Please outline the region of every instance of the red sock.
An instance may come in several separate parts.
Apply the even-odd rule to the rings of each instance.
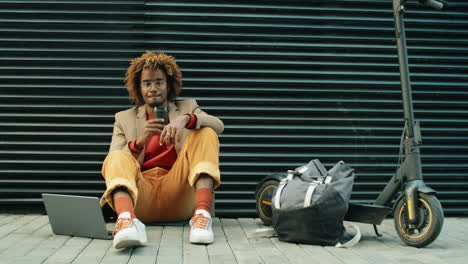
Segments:
[[[118,198],[114,200],[114,205],[117,215],[119,215],[124,212],[129,212],[132,218],[136,218],[134,211],[133,204],[133,202],[131,198],[123,196],[124,197],[118,197]]]
[[[196,191],[196,197],[194,211],[201,209],[207,210],[205,211],[210,212],[210,209],[212,197],[212,190],[208,188],[201,188]]]

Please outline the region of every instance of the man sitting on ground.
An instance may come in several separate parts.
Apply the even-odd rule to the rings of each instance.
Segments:
[[[106,182],[106,190],[101,199],[101,207],[106,203],[118,213],[113,243],[116,249],[139,245],[147,241],[144,222],[186,220],[191,218],[190,242],[208,244],[214,241],[211,225],[211,203],[213,190],[220,185],[219,156],[219,145],[218,136],[224,129],[223,121],[202,111],[194,99],[179,101],[175,101],[182,89],[182,75],[179,67],[173,57],[162,53],[148,52],[130,62],[125,81],[131,102],[138,105],[130,109],[116,113],[112,139],[110,150],[102,166],[102,174]],[[168,120],[153,117],[154,108],[168,108]]]

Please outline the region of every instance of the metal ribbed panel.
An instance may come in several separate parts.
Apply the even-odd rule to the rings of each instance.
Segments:
[[[143,42],[144,2],[140,1],[0,1],[0,79],[1,100],[0,107],[0,203],[4,205],[33,205],[41,203],[40,192],[50,192],[99,196],[105,187],[100,172],[100,165],[107,152],[112,131],[113,113],[128,106],[122,80],[129,60],[145,50]]]
[[[401,132],[403,128],[401,98],[391,2],[387,0],[359,1],[278,1],[100,1],[3,1],[0,11],[2,101],[0,105],[0,133],[2,144],[0,151],[0,202],[4,204],[31,204],[39,201],[39,193],[46,191],[99,195],[105,188],[98,171],[109,145],[114,112],[128,107],[126,92],[122,85],[123,77],[129,59],[148,49],[167,52],[175,56],[182,68],[184,76],[184,97],[195,97],[204,110],[223,119],[227,128],[221,138],[221,165],[223,184],[216,194],[218,215],[254,215],[254,192],[256,183],[268,173],[285,171],[317,158],[329,166],[342,159],[356,168],[357,178],[352,199],[370,203],[395,171]],[[447,213],[468,213],[468,120],[468,79],[468,3],[458,0],[442,12],[410,4],[406,22],[415,115],[421,122],[423,137],[422,155],[424,176],[429,186],[435,188]]]

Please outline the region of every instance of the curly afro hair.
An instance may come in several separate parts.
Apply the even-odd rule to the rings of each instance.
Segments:
[[[180,93],[182,89],[182,73],[174,58],[164,53],[146,52],[139,57],[132,60],[126,73],[125,84],[129,93],[130,102],[139,105],[145,104],[141,92],[140,86],[141,80],[141,74],[144,69],[150,69],[154,70],[158,69],[164,72],[167,78],[168,96],[168,101],[175,101],[176,98]]]

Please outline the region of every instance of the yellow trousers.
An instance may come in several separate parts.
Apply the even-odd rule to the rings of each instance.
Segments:
[[[122,151],[114,151],[108,154],[102,166],[102,174],[106,182],[106,190],[102,197],[103,203],[107,202],[114,210],[112,192],[119,187],[126,187],[134,201],[135,214],[138,219],[144,222],[187,220],[193,215],[193,209],[195,201],[195,184],[201,174],[206,174],[212,177],[214,181],[214,189],[220,185],[219,157],[219,142],[217,134],[210,128],[203,128],[191,131],[178,155],[177,160],[169,171],[158,167],[141,172],[140,165],[130,153]]]

